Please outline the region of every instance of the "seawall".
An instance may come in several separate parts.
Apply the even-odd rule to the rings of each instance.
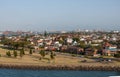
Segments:
[[[37,70],[74,70],[78,71],[76,70],[85,71],[120,71],[120,66],[86,66],[82,65],[78,66],[74,66],[60,65],[50,65],[46,66],[36,65],[27,65],[23,64],[25,65],[10,64],[0,64],[0,68],[14,69],[24,69]]]

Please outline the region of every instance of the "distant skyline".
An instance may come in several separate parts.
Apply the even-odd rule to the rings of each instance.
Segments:
[[[65,30],[86,29],[90,29],[91,30],[95,29],[100,30],[120,30],[120,0],[0,0],[0,31],[9,30],[17,31],[18,30],[25,30],[30,31],[28,30],[37,31],[42,31],[46,30],[50,31]]]

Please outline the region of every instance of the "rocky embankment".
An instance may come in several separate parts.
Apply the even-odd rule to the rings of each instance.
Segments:
[[[83,65],[77,66],[73,66],[59,65],[50,65],[46,66],[36,65],[27,65],[23,64],[25,65],[10,64],[0,64],[0,68],[14,69],[25,69],[38,70],[74,70],[87,71],[120,71],[120,66],[81,66]]]

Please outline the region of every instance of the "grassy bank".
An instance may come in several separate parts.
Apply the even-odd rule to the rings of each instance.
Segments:
[[[7,57],[6,55],[6,51],[7,51],[9,50],[0,48],[0,55],[1,53],[0,62],[0,68],[4,68],[17,69],[33,69],[48,70],[97,70],[112,71],[120,71],[120,62],[115,61],[109,62],[96,62],[95,60],[88,58],[80,57],[76,57],[69,54],[63,53],[58,53],[56,54],[56,58],[54,60],[50,60],[50,58],[49,54],[45,56],[42,60],[39,60],[40,56],[41,55],[37,53],[33,53],[31,56],[28,51],[25,51],[25,55],[22,58],[18,55],[16,58],[13,56],[13,54],[12,55],[11,57]],[[82,62],[83,60],[87,60],[87,62]],[[13,52],[14,51],[9,51],[12,53],[13,53]],[[19,50],[18,53],[19,54]]]

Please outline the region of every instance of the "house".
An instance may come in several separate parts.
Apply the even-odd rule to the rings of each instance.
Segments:
[[[95,49],[93,53],[93,56],[96,57],[100,56],[102,54],[98,53],[98,51],[99,50]]]
[[[38,46],[43,46],[44,44],[43,39],[39,39],[41,40],[37,40]]]
[[[62,52],[66,52],[68,46],[66,45],[64,45],[60,47],[60,51]]]
[[[94,50],[91,48],[86,48],[85,51],[85,55],[89,56],[93,56],[94,54]]]
[[[61,47],[63,45],[58,42],[60,41],[56,41],[55,43],[54,41],[54,46],[57,47]]]
[[[83,48],[73,46],[69,46],[69,48],[68,46],[66,52],[74,54],[83,54],[84,53]]]
[[[35,52],[39,52],[39,47],[37,46],[33,46],[34,50],[33,51]]]
[[[118,50],[117,47],[118,46],[110,46],[104,49],[103,50],[103,54],[108,56],[112,56],[110,55],[114,56],[114,54],[116,54]]]
[[[95,39],[97,40],[92,40],[93,43],[100,43],[104,41],[100,39]]]
[[[80,41],[84,41],[86,40],[82,37],[81,39],[80,37]]]
[[[72,38],[67,38],[67,44],[72,44],[73,40]]]
[[[56,51],[58,49],[56,47],[52,46],[46,46],[44,49],[47,51]]]
[[[74,46],[78,45],[78,44],[75,40],[72,45]]]
[[[52,39],[45,39],[44,41],[45,45],[51,45],[52,43]]]

